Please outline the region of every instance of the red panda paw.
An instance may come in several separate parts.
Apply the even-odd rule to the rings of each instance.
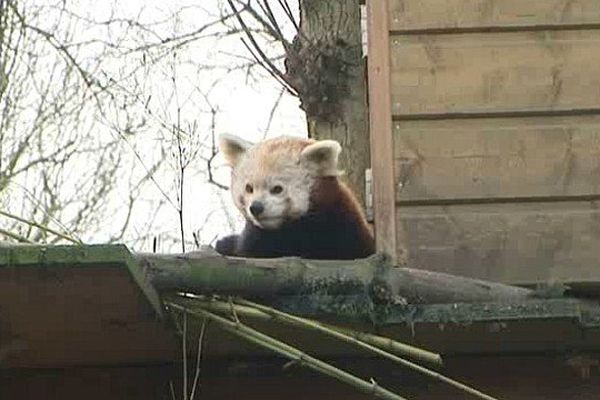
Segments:
[[[216,242],[215,246],[215,250],[219,253],[226,256],[236,256],[236,250],[237,244],[239,240],[239,235],[231,235],[220,239]]]

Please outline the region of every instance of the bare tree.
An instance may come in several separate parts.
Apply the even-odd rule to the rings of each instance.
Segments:
[[[80,3],[58,0],[0,0],[0,212],[0,234],[22,241],[56,243],[66,241],[125,242],[134,247],[149,248],[155,236],[160,236],[165,249],[209,242],[218,234],[233,229],[235,217],[227,210],[231,203],[222,191],[227,189],[227,176],[221,166],[215,143],[215,135],[232,128],[231,107],[236,104],[237,96],[222,96],[224,92],[239,93],[240,89],[262,85],[267,75],[256,60],[245,51],[238,38],[247,32],[235,22],[236,13],[222,0],[186,5],[178,1],[156,8],[116,1]],[[261,110],[264,120],[252,121],[256,138],[262,137],[277,129],[278,110],[282,103],[289,102],[290,95],[273,87],[272,102]],[[278,66],[283,67],[284,55],[265,24],[255,24],[247,30],[260,38],[264,54]],[[294,25],[289,23],[286,35],[295,33]]]
[[[160,38],[155,22],[141,23],[134,19],[120,19],[110,15],[105,20],[94,20],[69,7],[67,2],[25,2],[7,0],[0,3],[0,198],[3,213],[0,225],[4,232],[12,232],[12,237],[25,241],[54,243],[69,237],[93,238],[99,232],[110,241],[125,239],[140,192],[150,185],[162,190],[154,177],[165,161],[164,152],[172,143],[160,142],[158,146],[147,146],[139,138],[158,126],[150,117],[148,87],[152,69],[161,67],[161,61],[187,41],[197,38],[213,25],[220,23],[220,18],[192,31],[165,39]],[[163,122],[159,126],[166,130],[176,129],[177,125]],[[61,231],[63,236],[53,235],[50,231]],[[81,32],[91,32],[86,38]]]
[[[319,139],[331,138],[339,141],[344,147],[340,162],[347,175],[347,179],[354,190],[362,196],[365,192],[365,171],[370,165],[365,69],[362,51],[361,8],[359,0],[299,0],[296,5],[286,0],[270,1],[227,0],[230,9],[236,13],[238,23],[245,34],[244,44],[251,55],[262,67],[290,93],[299,98],[301,107],[306,113],[309,136]],[[272,42],[277,43],[282,56],[274,57],[268,50]],[[295,14],[294,9],[299,9],[299,18]],[[264,40],[265,35],[271,40]]]

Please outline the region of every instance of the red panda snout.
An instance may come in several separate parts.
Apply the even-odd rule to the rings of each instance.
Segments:
[[[258,201],[254,201],[250,204],[249,209],[250,213],[255,217],[259,217],[263,212],[264,210],[264,206],[262,202]]]
[[[246,192],[243,196],[243,201],[239,201],[239,207],[243,212],[247,220],[257,227],[264,229],[277,229],[290,218],[290,214],[289,205],[291,202],[284,193],[284,189],[276,190],[274,194],[270,189],[268,185],[255,185],[252,193]]]
[[[258,228],[270,230],[277,229],[286,223],[297,219],[303,216],[308,212],[310,192],[314,179],[302,169],[296,165],[278,165],[271,171],[262,171],[259,175],[254,168],[244,169],[236,169],[232,182],[232,189],[238,207],[247,220]]]

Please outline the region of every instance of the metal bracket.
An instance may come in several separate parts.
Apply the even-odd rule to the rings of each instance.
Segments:
[[[373,207],[373,182],[372,169],[370,168],[365,170],[365,207],[366,217],[369,222],[373,222],[374,218]]]

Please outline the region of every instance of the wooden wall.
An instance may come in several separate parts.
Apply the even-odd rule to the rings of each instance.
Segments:
[[[395,204],[396,249],[407,247],[410,265],[440,271],[511,283],[531,283],[556,280],[575,282],[600,282],[600,0],[388,0],[383,21],[371,21],[389,34],[387,48],[389,68],[389,90],[382,94],[382,86],[371,86],[370,99],[377,95],[390,96],[390,108],[394,186],[384,196],[393,197]],[[387,151],[376,144],[386,132],[371,124],[373,147]],[[369,64],[372,49],[376,56],[381,39],[369,48]],[[374,166],[374,181],[379,178]]]
[[[446,366],[442,372],[499,399],[518,400],[597,400],[600,389],[600,373],[597,360],[581,358],[566,359],[562,358],[523,356],[519,357],[473,356],[446,360]],[[161,366],[145,367],[81,368],[22,370],[0,370],[0,398],[8,400],[159,400],[182,399],[181,368]],[[194,399],[227,400],[235,399],[254,400],[322,400],[336,399],[355,400],[373,400],[373,395],[364,394],[329,377],[321,376],[296,366],[282,369],[283,359],[264,365],[258,360],[228,362],[229,368],[212,371],[207,359],[203,364],[199,390]],[[356,359],[352,360],[334,360],[335,364],[365,378],[374,377],[379,384],[411,400],[471,400],[477,398],[438,381],[430,379],[409,370],[381,360]],[[175,396],[170,393],[170,380],[173,384]]]

